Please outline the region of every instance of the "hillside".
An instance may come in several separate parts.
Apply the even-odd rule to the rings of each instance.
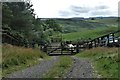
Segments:
[[[54,19],[56,22],[62,26],[63,36],[63,40],[77,40],[83,38],[81,39],[95,38],[113,31],[117,30],[118,25],[117,18],[118,17],[101,17],[103,18],[99,17],[96,17],[92,18],[72,18],[64,19],[66,18],[62,19],[64,18],[58,18]]]
[[[66,40],[64,41],[69,40],[75,41],[78,40],[82,40],[80,39],[85,40],[86,40],[90,38],[93,39],[101,36],[107,34],[111,32],[117,31],[118,28],[112,27],[108,28],[101,28],[93,30],[86,30],[79,32],[74,32],[68,33],[61,35],[63,36],[63,40]]]
[[[86,30],[91,29],[92,30],[93,29],[105,27],[108,27],[106,24],[97,22],[93,22],[84,20],[80,20],[70,19],[56,19],[56,22],[60,24],[60,26],[61,24],[63,28],[63,32],[66,33],[74,32]]]
[[[106,28],[111,27],[117,27],[118,24],[117,19],[118,21],[117,17],[104,17],[98,18],[100,17],[96,17],[92,18],[53,18],[56,22],[62,26],[62,31],[65,33],[76,32],[86,30],[92,30],[97,28],[101,28],[108,27]],[[41,19],[43,20],[47,20],[47,18],[45,19]]]
[[[116,17],[103,17],[99,18],[93,18],[93,20],[89,19],[85,21],[93,22],[96,22],[108,25],[109,26],[117,26],[118,24],[118,18]]]

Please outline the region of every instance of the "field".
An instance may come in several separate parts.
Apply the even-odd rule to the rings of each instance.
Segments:
[[[94,20],[90,20],[90,19],[86,21],[94,22],[97,22],[108,25],[109,26],[114,26],[118,25],[118,18],[114,17],[110,17],[106,18],[102,17],[104,18],[99,19],[101,18],[97,18]]]
[[[91,39],[102,36],[103,35],[107,34],[111,32],[113,32],[117,30],[118,30],[118,23],[117,19],[118,21],[117,17],[107,17],[97,18],[97,17],[93,19],[95,20],[93,20],[90,18],[82,20],[74,18],[62,19],[53,19],[59,24],[60,24],[61,27],[62,25],[62,32],[61,34],[57,34],[53,35],[53,37],[57,37],[55,36],[57,35],[61,36],[62,33],[62,37],[64,41],[69,40],[75,41],[79,40],[83,40],[86,39],[84,40],[91,38]]]
[[[104,28],[93,30],[87,30],[80,32],[74,32],[61,35],[63,36],[63,40],[66,40],[64,41],[69,40],[75,41],[80,40],[88,40],[89,38],[93,39],[101,36],[107,34],[111,32],[113,32],[117,30],[117,28],[113,27],[109,28]]]
[[[103,28],[116,27],[118,26],[118,22],[117,19],[118,21],[117,17],[105,17],[99,18],[95,17],[93,21],[91,18],[86,19],[88,18],[84,19],[82,19],[82,20],[78,18],[79,19],[74,18],[62,19],[55,19],[56,22],[60,24],[63,28],[63,32],[66,33],[76,32],[80,32],[84,30],[84,31],[87,30],[92,30],[100,28]]]
[[[100,47],[96,48],[84,51],[83,52],[76,55],[77,57],[84,58],[89,58],[93,63],[93,64],[95,71],[95,75],[99,78],[118,78],[118,71],[119,69],[118,64],[120,64],[120,60],[118,58],[118,48],[111,48]]]

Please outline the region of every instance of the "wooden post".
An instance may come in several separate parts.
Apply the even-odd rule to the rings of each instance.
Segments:
[[[100,45],[102,48],[103,44],[103,40],[104,36],[103,38],[102,36],[100,41],[101,45]]]
[[[73,48],[71,46],[71,55],[73,52]]]
[[[98,47],[100,42],[98,37],[97,39],[97,47]]]
[[[113,42],[115,42],[115,38],[114,33],[112,34],[113,38]]]
[[[48,51],[48,45],[46,45],[46,54]]]
[[[86,50],[88,47],[88,42],[86,42]]]
[[[92,49],[94,46],[94,41],[92,41]]]
[[[89,40],[87,43],[87,49],[89,49]]]
[[[77,42],[76,47],[76,53],[79,53],[79,44]]]
[[[95,48],[96,46],[96,38],[94,42],[95,42]]]
[[[109,35],[107,35],[108,41],[107,45],[109,45]]]
[[[44,51],[47,52],[47,45],[44,46]]]
[[[92,48],[92,41],[90,41],[89,48],[89,49]]]

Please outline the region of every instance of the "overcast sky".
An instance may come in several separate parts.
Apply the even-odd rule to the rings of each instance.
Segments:
[[[33,5],[34,10],[35,8],[35,12],[39,18],[63,18],[78,17],[89,17],[104,16],[102,17],[111,16],[118,16],[118,3],[120,0],[31,0],[31,1]]]

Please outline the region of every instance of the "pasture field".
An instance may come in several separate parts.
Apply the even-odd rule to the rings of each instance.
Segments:
[[[118,25],[118,18],[114,17],[107,17],[109,18],[105,17],[107,18],[104,17],[103,18],[99,19],[101,18],[97,18],[94,20],[89,20],[91,19],[85,21],[93,22],[97,22],[108,25],[109,26],[113,26]]]
[[[5,76],[6,76],[6,75],[18,70],[24,69],[24,68],[32,66],[36,64],[40,63],[39,59],[50,59],[50,57],[47,57],[49,56],[45,53],[36,48],[37,49],[28,48],[13,46],[9,44],[5,44],[3,45],[2,46],[2,68],[3,72],[2,75]]]
[[[91,50],[86,50],[82,52],[77,54],[76,56],[80,58],[83,57],[81,58],[85,57],[83,58],[88,58],[93,62],[93,66],[95,70],[95,75],[99,78],[118,78],[119,67],[118,64],[120,64],[120,59],[118,57],[118,48],[111,48],[101,47],[97,47],[99,48],[89,49]]]
[[[111,32],[117,31],[119,29],[116,27],[112,27],[108,28],[103,28],[92,30],[87,30],[80,32],[74,32],[70,33],[62,34],[63,38],[64,41],[69,40],[73,41],[82,40],[88,40],[89,38],[93,39],[101,36],[107,34]]]
[[[79,19],[74,18],[62,19],[55,19],[55,21],[61,25],[64,33],[78,32],[82,32],[84,29],[84,31],[87,30],[92,30],[100,28],[103,28],[116,27],[118,26],[118,18],[116,17],[102,17],[100,18],[94,17],[94,20],[93,20],[90,18],[86,19],[88,18],[84,19],[82,19],[82,20],[78,18]]]
[[[69,20],[63,19],[65,20],[56,20],[56,22],[58,22],[62,27],[64,33],[68,33],[81,31],[86,30],[90,30],[99,28],[108,27],[106,24],[102,23],[89,21],[81,20],[73,20],[69,19],[71,20],[67,19]]]

